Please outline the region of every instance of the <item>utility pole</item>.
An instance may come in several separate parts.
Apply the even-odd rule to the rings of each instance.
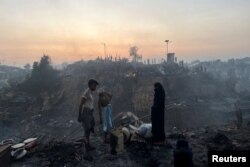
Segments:
[[[169,40],[165,40],[167,48],[167,56],[168,54],[168,44],[170,41]]]

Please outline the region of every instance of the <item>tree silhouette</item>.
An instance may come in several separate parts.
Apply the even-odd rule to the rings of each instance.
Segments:
[[[29,63],[27,63],[24,67],[24,68],[26,71],[30,71],[31,67]]]
[[[25,89],[28,90],[33,93],[39,93],[47,91],[49,92],[55,89],[56,89],[59,80],[58,79],[58,72],[55,70],[53,68],[51,64],[51,60],[49,56],[47,55],[43,55],[40,60],[40,62],[34,62],[33,65],[31,76],[23,84]]]

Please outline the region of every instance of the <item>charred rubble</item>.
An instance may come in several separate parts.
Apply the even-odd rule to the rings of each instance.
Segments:
[[[9,87],[1,89],[0,100],[0,122],[1,140],[12,138],[14,143],[18,143],[29,137],[38,137],[38,145],[23,158],[19,160],[12,160],[11,166],[111,166],[173,166],[173,153],[178,139],[186,139],[192,147],[194,166],[207,166],[207,150],[250,150],[250,126],[249,119],[250,103],[249,99],[250,95],[249,81],[250,68],[246,65],[250,58],[230,60],[226,62],[219,61],[205,62],[198,61],[187,64],[169,66],[165,64],[139,64],[135,70],[134,65],[125,60],[115,61],[102,61],[98,60],[86,62],[81,60],[60,70],[54,70],[50,64],[50,60],[44,57],[43,61],[47,62],[49,68],[45,70],[52,70],[51,80],[46,81],[54,83],[53,88],[47,90],[48,84],[38,89],[40,83],[35,81],[36,76],[32,78],[32,72],[27,72],[28,78],[23,77],[22,82],[14,84]],[[86,87],[86,83],[90,76],[102,83],[101,87],[113,94],[112,104],[115,115],[126,112],[132,112],[143,122],[149,123],[150,108],[152,103],[153,90],[152,86],[155,81],[160,81],[166,89],[165,129],[168,144],[164,146],[152,145],[142,140],[134,140],[124,146],[124,150],[116,155],[109,154],[109,145],[105,145],[102,140],[101,128],[98,124],[96,132],[91,140],[97,148],[92,154],[93,158],[92,163],[83,159],[84,150],[79,141],[82,137],[82,130],[77,120],[77,109],[80,95]],[[36,90],[31,89],[35,83]],[[47,72],[42,71],[42,75]]]

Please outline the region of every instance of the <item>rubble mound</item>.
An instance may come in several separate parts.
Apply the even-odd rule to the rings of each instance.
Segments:
[[[212,139],[215,143],[220,144],[226,144],[224,143],[230,144],[231,143],[228,137],[225,135],[221,133],[217,133]]]
[[[209,141],[210,139],[210,144],[209,142],[207,146],[209,150],[232,150],[233,148],[233,146],[232,141],[224,134],[219,132],[217,133],[213,136],[208,139]]]
[[[39,158],[41,158],[40,162],[41,166],[47,167],[48,166],[77,166],[78,163],[82,160],[83,150],[84,149],[79,149],[79,146],[77,146],[72,143],[60,142],[52,141],[40,148],[36,153]]]
[[[171,166],[172,160],[172,151],[164,146],[160,146],[148,144],[143,142],[133,141],[127,145],[126,149],[131,160],[135,161],[138,164],[140,164],[140,166],[150,167]]]

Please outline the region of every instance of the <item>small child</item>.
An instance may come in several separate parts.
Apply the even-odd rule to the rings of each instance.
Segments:
[[[103,93],[99,93],[99,97],[98,104],[99,109],[100,123],[103,124],[104,138],[104,142],[107,143],[108,143],[108,134],[110,138],[110,136],[111,132],[114,127],[113,117],[112,112],[112,107],[111,103],[112,95],[106,92],[101,92]]]

